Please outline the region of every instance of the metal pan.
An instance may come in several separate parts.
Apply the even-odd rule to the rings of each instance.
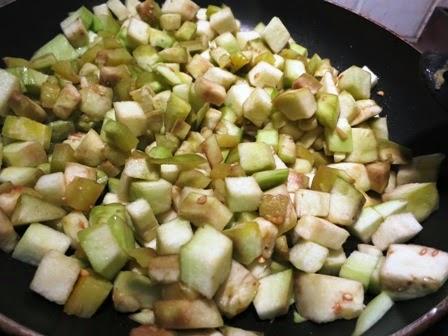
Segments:
[[[323,56],[329,58],[341,70],[352,64],[367,65],[382,79],[376,89],[384,91],[384,97],[375,97],[382,106],[388,117],[392,139],[413,148],[415,154],[438,152],[448,153],[447,131],[448,127],[448,114],[433,98],[419,73],[419,53],[391,33],[368,21],[343,9],[321,1],[253,0],[226,0],[245,26],[252,26],[261,21],[265,22],[275,15],[281,18],[297,41]],[[0,325],[11,333],[30,336],[34,331],[46,335],[110,335],[127,335],[134,324],[125,316],[114,311],[109,302],[92,319],[86,320],[66,316],[60,307],[31,292],[28,288],[35,268],[16,261],[4,254],[0,254],[0,313],[5,314],[0,320]],[[91,7],[100,1],[55,1],[45,0],[33,1],[19,0],[0,10],[0,55],[30,57],[35,50],[59,31],[59,24],[66,14],[83,4]],[[392,309],[367,335],[415,335],[448,311],[448,284],[440,290],[434,294],[421,299],[397,303]],[[248,329],[264,331],[266,336],[307,335],[350,335],[354,326],[354,321],[342,321],[321,325],[311,323],[293,324],[292,313],[271,323],[258,320],[253,310],[249,310],[229,323]],[[424,229],[414,242],[448,250],[448,227],[445,222],[448,217],[448,199],[447,170],[445,166],[439,185],[441,195],[440,210],[431,216],[424,224]],[[196,1],[203,6],[211,1]]]

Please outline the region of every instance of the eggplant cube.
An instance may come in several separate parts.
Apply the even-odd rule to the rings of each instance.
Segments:
[[[222,34],[226,32],[233,32],[239,29],[238,27],[232,11],[229,7],[226,7],[211,15],[210,20],[210,24],[211,28],[217,32],[218,34]]]
[[[373,162],[378,160],[378,144],[374,133],[371,129],[367,128],[352,128],[351,132],[352,136],[353,147],[351,153],[346,157],[345,161],[349,162],[362,163],[366,163]]]
[[[362,211],[359,217],[350,229],[353,234],[366,243],[370,241],[371,237],[376,231],[384,220],[383,216],[378,212],[376,211],[374,207],[365,207]]]
[[[289,308],[293,285],[293,273],[290,269],[285,271],[273,274],[265,277],[259,280],[260,284],[254,301],[254,305],[259,318],[263,320],[272,319],[278,316],[286,314]]]
[[[331,249],[340,249],[345,242],[349,236],[349,233],[345,230],[326,220],[317,217],[309,216],[303,216],[298,222],[294,230],[296,234],[304,239],[309,240]]]
[[[389,248],[385,262],[381,270],[381,283],[384,289],[391,295],[393,299],[400,300],[412,299],[424,296],[436,291],[444,284],[448,277],[448,253],[432,248],[416,245],[393,244]]]
[[[358,217],[365,202],[365,198],[354,186],[340,178],[336,178],[336,179],[330,193],[330,208],[328,218],[333,223],[341,225],[352,225]]]
[[[292,247],[289,253],[289,259],[292,264],[298,269],[305,272],[310,273],[315,273],[321,269],[329,253],[329,249],[325,247],[310,241],[304,241],[299,243]]]
[[[180,276],[180,270],[179,255],[169,255],[167,256],[157,256],[153,257],[149,260],[148,267],[148,273],[151,279],[158,283],[165,284],[169,284],[178,283]]]
[[[160,288],[152,283],[150,279],[143,275],[128,271],[124,271],[119,273],[114,283],[112,297],[115,309],[121,312],[134,312],[143,308],[152,308],[154,303],[160,296]]]
[[[353,280],[358,281],[362,283],[365,289],[367,289],[372,275],[379,261],[379,257],[370,254],[364,253],[357,251],[353,251],[342,266],[339,275],[340,277]]]
[[[156,229],[160,226],[149,203],[144,199],[138,199],[135,201],[127,204],[126,208],[132,220],[133,225],[136,232],[141,239],[145,242],[149,242],[156,237]]]
[[[25,232],[16,247],[12,255],[14,258],[32,265],[38,265],[49,250],[57,251],[61,253],[65,253],[69,247],[71,242],[70,238],[64,234],[44,225],[36,223],[37,224],[31,224]]]
[[[85,270],[81,272],[77,282],[76,283],[70,296],[66,302],[64,308],[64,312],[69,315],[74,315],[83,318],[90,318],[98,309],[107,298],[112,288],[112,284],[103,278],[95,274],[95,273]]]
[[[439,202],[439,197],[436,185],[435,183],[412,183],[399,186],[393,190],[383,195],[383,201],[398,200],[408,201],[406,211],[412,212],[418,221],[424,221],[432,212],[438,208]]]
[[[341,73],[338,85],[341,91],[345,90],[352,94],[355,99],[370,99],[371,81],[371,75],[369,72],[362,69],[356,66],[353,66]]]
[[[314,322],[319,323],[330,322],[339,319],[352,319],[357,317],[362,311],[364,307],[364,291],[361,282],[320,274],[304,274],[297,275],[295,282],[295,289],[296,307],[300,315]]]
[[[261,127],[268,119],[271,113],[272,107],[272,103],[271,98],[265,90],[261,88],[256,88],[247,99],[244,103],[243,108],[243,113],[245,118],[249,120],[258,127]]]
[[[155,302],[154,311],[156,324],[164,328],[175,329],[196,329],[215,328],[222,327],[224,323],[215,303],[209,300],[163,300]]]
[[[275,54],[276,53],[280,52],[286,45],[290,38],[290,34],[287,29],[282,22],[278,17],[273,17],[269,23],[265,28],[262,34],[263,38]]]
[[[303,88],[295,90],[289,90],[282,93],[276,97],[273,103],[275,108],[284,114],[286,118],[292,121],[311,118],[316,113],[317,109],[317,104],[316,100],[314,96],[308,88]]]
[[[305,189],[301,189],[295,192],[295,203],[297,215],[299,217],[305,216],[307,215],[319,217],[327,217],[329,213],[330,203],[330,194],[328,193],[310,190]]]
[[[121,247],[111,228],[108,224],[99,224],[101,225],[92,226],[79,232],[78,236],[82,248],[86,254],[91,265],[96,272],[108,279],[112,279],[126,263],[128,259],[128,257]]]
[[[255,277],[243,266],[236,261],[232,261],[231,271],[226,281],[219,289],[215,296],[215,300],[220,310],[226,317],[231,318],[244,311],[248,307],[255,297],[259,283]]]
[[[157,254],[162,255],[178,254],[182,246],[189,242],[193,236],[193,232],[190,223],[186,220],[180,218],[176,218],[163,224],[157,228]]]
[[[345,253],[343,249],[341,248],[342,249],[334,250],[330,250],[328,255],[320,271],[320,273],[329,275],[333,275],[337,276],[339,273],[342,266],[345,262],[347,258]]]
[[[220,232],[210,226],[206,226],[197,230],[191,241],[182,247],[180,255],[181,279],[185,284],[208,298],[212,298],[222,283],[226,280],[231,269],[232,251],[232,241]]]
[[[261,232],[257,223],[256,222],[249,221],[237,225],[223,232],[233,241],[234,253],[235,259],[245,265],[249,265],[257,258],[261,256],[262,252],[263,244]]]
[[[131,101],[126,101],[124,102],[115,102],[114,107],[117,120],[121,123],[128,127],[131,132],[137,137],[142,135],[146,133],[147,127],[147,118],[142,108],[139,103]]]
[[[2,69],[0,69],[0,115],[5,115],[8,109],[8,101],[13,92],[19,89],[19,81],[17,77]]]
[[[140,181],[131,183],[130,190],[130,196],[131,200],[136,200],[142,198],[146,200],[151,206],[155,215],[168,211],[171,207],[172,202],[171,193],[172,185],[167,181],[161,179],[157,181]]]
[[[254,177],[227,177],[225,180],[226,189],[227,193],[227,203],[230,210],[234,212],[255,211],[257,210],[260,204],[263,193],[256,181]]]
[[[399,243],[403,243],[411,239],[420,232],[423,228],[411,213],[403,213],[389,216],[379,227],[377,231],[372,235],[372,241],[374,245],[378,248],[383,251],[387,249],[389,245]]]
[[[234,214],[215,197],[206,195],[196,192],[190,192],[182,201],[179,207],[179,216],[188,220],[193,224],[198,227],[206,225],[211,225],[221,231],[228,223]]]
[[[130,19],[128,28],[127,32],[127,36],[131,43],[137,45],[141,45],[148,44],[150,27],[147,23],[139,19],[133,17],[133,18]]]
[[[41,261],[32,281],[30,285],[31,290],[32,290],[49,300],[58,304],[64,304],[67,300],[78,277],[80,270],[79,264],[74,258],[68,257],[58,251],[52,250],[47,253]]]
[[[17,243],[18,237],[17,233],[16,233],[12,224],[9,219],[3,211],[4,210],[0,210],[0,250],[1,250],[7,253],[11,252],[15,247]]]
[[[199,9],[199,6],[194,2],[190,0],[168,0],[164,2],[164,3],[161,9],[163,14],[169,13],[180,14],[183,20],[191,21],[195,16]]]
[[[406,212],[406,210],[408,202],[405,200],[394,200],[390,201],[387,201],[374,206],[373,209],[379,213],[383,218],[386,218],[394,214]]]
[[[248,74],[249,81],[253,86],[262,88],[265,87],[270,87],[275,88],[281,80],[283,75],[282,71],[281,71],[272,65],[266,62],[260,62],[251,69]]]
[[[275,163],[273,155],[270,146],[264,143],[252,142],[254,143],[240,143],[238,146],[238,151],[240,159],[240,163],[245,172],[249,174],[264,170],[275,169]]]

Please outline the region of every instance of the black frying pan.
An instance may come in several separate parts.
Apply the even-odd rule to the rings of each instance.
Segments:
[[[253,26],[260,21],[266,22],[275,15],[281,18],[297,41],[322,56],[329,57],[340,70],[352,64],[367,65],[382,79],[376,89],[384,91],[384,97],[375,97],[388,116],[392,139],[413,148],[415,154],[438,152],[448,153],[447,131],[448,127],[448,114],[431,95],[419,72],[419,53],[394,35],[358,16],[338,7],[318,1],[258,0],[226,0],[245,26]],[[127,317],[114,311],[111,304],[107,303],[92,319],[87,320],[66,316],[60,307],[31,292],[28,288],[34,272],[33,267],[16,261],[4,254],[0,254],[0,312],[11,319],[7,320],[0,315],[0,325],[17,334],[27,335],[26,329],[11,324],[11,320],[32,330],[47,335],[85,336],[90,335],[126,335],[134,325]],[[59,23],[67,13],[83,4],[90,6],[101,1],[81,1],[20,0],[0,10],[0,56],[17,56],[30,57],[35,50],[59,31]],[[414,335],[448,311],[448,284],[438,292],[421,299],[398,303],[392,309],[367,335],[387,335],[398,331],[397,335]],[[305,323],[298,325],[292,324],[292,314],[277,319],[272,323],[258,320],[254,311],[250,310],[229,323],[248,329],[264,331],[266,336],[307,335],[350,335],[354,327],[354,321],[339,321],[324,325]],[[431,216],[424,224],[424,229],[413,242],[448,250],[448,202],[447,168],[443,166],[439,189],[441,193],[440,210]],[[222,1],[198,0],[198,4],[218,3]],[[420,320],[409,327],[405,327],[420,318]],[[440,309],[432,309],[438,305]]]

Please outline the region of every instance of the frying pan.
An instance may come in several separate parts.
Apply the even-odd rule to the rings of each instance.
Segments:
[[[253,26],[260,21],[266,22],[275,15],[280,17],[298,42],[308,47],[310,51],[330,58],[337,68],[342,70],[353,64],[369,66],[381,79],[375,90],[384,90],[384,96],[375,96],[388,118],[392,139],[412,148],[415,154],[438,152],[448,153],[447,131],[448,127],[448,113],[434,99],[419,72],[419,53],[393,34],[362,18],[334,5],[318,1],[294,0],[225,0],[245,26]],[[126,335],[135,324],[124,315],[115,312],[110,302],[106,303],[92,319],[85,320],[65,315],[60,307],[31,292],[28,288],[35,268],[14,260],[6,254],[0,254],[0,314],[0,325],[15,334],[32,335],[33,331],[47,335],[96,335]],[[0,56],[15,56],[30,57],[35,50],[60,31],[59,24],[69,11],[76,9],[82,4],[90,7],[100,1],[82,1],[18,0],[0,10]],[[448,284],[439,291],[422,299],[397,303],[385,317],[369,331],[366,335],[414,335],[442,316],[448,309]],[[264,331],[266,336],[309,335],[350,335],[354,327],[354,321],[342,321],[321,325],[310,323],[292,324],[292,311],[287,316],[278,318],[272,323],[258,320],[255,311],[251,309],[228,323],[248,329]],[[448,250],[448,202],[447,170],[445,165],[439,184],[441,194],[440,209],[424,223],[424,229],[413,242]],[[197,0],[200,5],[222,2]]]

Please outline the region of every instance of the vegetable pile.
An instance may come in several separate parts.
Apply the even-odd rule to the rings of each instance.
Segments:
[[[414,299],[431,293],[442,287],[448,276],[448,254],[429,247],[405,244],[422,230],[421,223],[438,207],[437,176],[443,154],[426,155],[413,158],[409,150],[389,139],[386,117],[380,117],[382,109],[370,96],[378,78],[366,67],[353,66],[340,73],[330,62],[295,42],[279,18],[257,25],[253,31],[242,31],[229,6],[201,8],[190,0],[167,0],[162,7],[152,0],[109,1],[92,9],[81,7],[61,23],[62,32],[36,52],[31,59],[5,57],[6,70],[0,70],[0,113],[2,120],[2,167],[0,176],[0,248],[18,260],[38,266],[30,288],[47,299],[63,306],[66,313],[89,319],[111,294],[114,307],[144,326],[131,331],[133,335],[184,335],[170,330],[206,329],[201,335],[250,336],[258,333],[224,326],[223,317],[232,318],[253,305],[260,319],[269,320],[286,313],[294,305],[296,323],[308,320],[319,323],[359,317],[354,335],[361,335],[387,312],[395,300]],[[350,234],[360,241],[356,251],[343,251]],[[377,296],[366,305],[366,292]],[[20,240],[15,229],[24,232]]]

